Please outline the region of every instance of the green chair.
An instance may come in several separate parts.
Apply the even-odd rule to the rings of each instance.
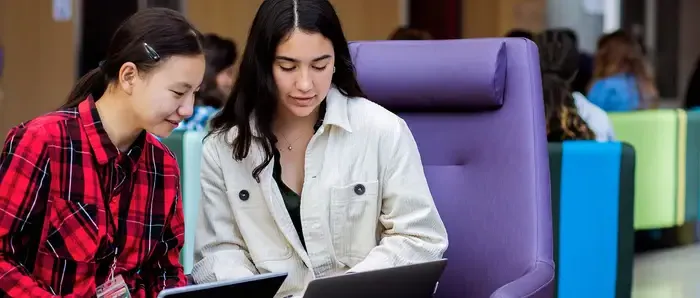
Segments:
[[[636,230],[654,229],[675,227],[683,223],[685,216],[685,140],[681,133],[683,124],[684,113],[680,110],[649,110],[621,113],[609,113],[610,117],[614,126],[615,132],[619,140],[630,144],[635,148],[636,154],[635,187],[635,202],[634,225]]]
[[[178,166],[182,174],[184,166],[183,162],[184,158],[183,147],[183,141],[184,135],[187,131],[177,130],[172,132],[170,136],[161,140],[163,144],[167,146],[174,154],[177,160]],[[181,186],[183,183],[183,178],[181,174],[180,180]]]
[[[183,209],[185,217],[185,246],[183,249],[183,264],[186,274],[190,273],[193,265],[194,243],[194,234],[197,224],[201,194],[200,174],[203,138],[206,136],[206,132],[191,131],[185,134],[183,140],[185,157],[183,162],[185,171],[182,172],[183,182]]]
[[[200,176],[200,166],[202,151],[202,141],[207,132],[189,131],[175,131],[169,137],[162,140],[165,145],[175,154],[180,168],[181,178],[181,190],[183,198],[183,210],[185,218],[185,242],[181,254],[180,261],[184,268],[186,274],[190,273],[193,266],[194,232],[197,223],[198,207],[201,195]]]
[[[687,120],[686,157],[686,214],[685,221],[694,223],[700,221],[700,135],[700,110],[687,111]]]

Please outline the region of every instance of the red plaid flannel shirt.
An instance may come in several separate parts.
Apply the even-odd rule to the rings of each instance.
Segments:
[[[162,289],[186,285],[186,279],[179,258],[184,239],[184,223],[179,183],[179,171],[174,155],[152,135],[144,132],[126,153],[120,153],[108,137],[102,125],[93,100],[89,97],[76,108],[50,113],[11,129],[0,156],[0,296],[19,297],[94,297],[96,286],[105,282],[115,267],[114,276],[122,275],[134,297],[155,297]]]

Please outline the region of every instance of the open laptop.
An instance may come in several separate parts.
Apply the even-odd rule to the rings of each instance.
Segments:
[[[431,298],[437,289],[437,284],[447,264],[447,258],[436,261],[377,270],[316,279],[310,282],[302,298],[325,298],[329,297],[338,298],[383,298],[390,297],[413,298]]]
[[[266,273],[240,279],[216,282],[170,289],[159,292],[158,298],[176,298],[225,297],[240,297],[263,298],[273,298],[287,277],[287,273]]]

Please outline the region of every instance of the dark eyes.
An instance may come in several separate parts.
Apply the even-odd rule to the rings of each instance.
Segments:
[[[296,66],[290,67],[286,67],[280,66],[281,70],[286,72],[290,72],[296,69]],[[327,65],[325,65],[321,67],[312,66],[312,69],[319,71],[322,71],[326,69],[327,67]]]

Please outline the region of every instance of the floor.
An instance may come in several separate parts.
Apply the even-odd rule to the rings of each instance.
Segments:
[[[633,298],[696,298],[700,297],[700,244],[654,252],[640,254],[635,257],[634,280],[632,295]]]

